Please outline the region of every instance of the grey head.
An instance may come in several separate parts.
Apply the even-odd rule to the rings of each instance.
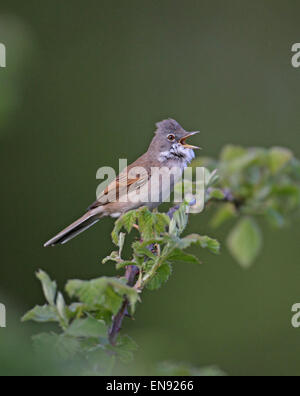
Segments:
[[[168,119],[160,122],[156,124],[157,129],[155,135],[149,148],[149,150],[153,155],[153,152],[158,155],[159,162],[164,162],[168,160],[178,160],[183,162],[190,163],[194,159],[195,155],[193,150],[199,149],[199,147],[190,145],[185,142],[190,137],[200,132],[187,132],[178,122],[173,119]]]

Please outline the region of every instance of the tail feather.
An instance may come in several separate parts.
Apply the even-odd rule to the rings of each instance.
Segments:
[[[58,244],[64,244],[91,227],[100,220],[99,213],[96,216],[92,211],[87,213],[79,219],[58,234],[53,238],[44,244],[44,247],[54,246]]]

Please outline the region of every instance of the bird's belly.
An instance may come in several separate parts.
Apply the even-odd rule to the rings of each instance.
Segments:
[[[133,206],[137,207],[145,205],[152,209],[156,207],[169,199],[171,194],[174,189],[174,185],[181,180],[182,176],[182,168],[177,167],[170,169],[166,167],[158,169],[156,172],[153,172],[148,183],[143,186],[138,190],[132,191],[134,192],[129,192],[128,197],[129,201],[132,202]]]

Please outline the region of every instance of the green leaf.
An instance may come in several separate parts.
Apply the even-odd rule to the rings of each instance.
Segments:
[[[115,223],[114,229],[113,230],[111,234],[113,242],[117,247],[119,244],[119,234],[123,226],[123,219],[121,216]]]
[[[192,234],[180,240],[179,245],[181,249],[185,249],[189,247],[193,244],[197,244],[198,245],[202,248],[208,248],[211,252],[215,254],[219,254],[220,250],[220,243],[215,239],[211,238],[207,236],[201,236],[197,234]]]
[[[41,281],[44,294],[46,299],[50,305],[54,306],[55,304],[55,300],[57,288],[57,286],[56,282],[52,282],[50,278],[47,274],[47,273],[41,270],[36,274],[36,275],[39,280]]]
[[[275,174],[279,172],[282,168],[290,162],[293,157],[293,153],[288,149],[279,147],[274,147],[270,150],[269,155],[269,166],[271,170],[272,173]]]
[[[247,153],[247,150],[240,146],[228,145],[224,147],[221,153],[221,161],[231,161],[243,156],[244,155]]]
[[[41,323],[54,322],[59,322],[59,318],[56,310],[53,306],[45,305],[43,306],[37,306],[24,315],[22,319],[23,322],[29,321],[33,321]]]
[[[201,264],[201,262],[196,256],[189,254],[185,253],[185,252],[178,248],[176,248],[170,253],[168,257],[167,256],[168,261],[175,261],[186,262],[194,264]]]
[[[124,246],[126,234],[124,233],[120,233],[119,236],[118,247],[119,245],[119,257],[121,257],[123,248]]]
[[[163,263],[158,269],[155,276],[149,282],[146,287],[150,290],[155,290],[159,288],[163,285],[163,283],[167,282],[172,272],[172,268],[170,264],[168,263]]]
[[[122,363],[128,364],[129,363],[133,360],[133,352],[135,352],[138,348],[138,347],[134,340],[128,336],[122,336],[118,338],[118,340],[116,346],[111,348],[112,349],[116,352],[118,356]]]
[[[102,264],[105,264],[111,261],[114,262],[118,262],[120,261],[119,252],[117,251],[113,251],[110,256],[108,256],[102,260]]]
[[[149,239],[153,236],[154,232],[153,231],[154,221],[154,217],[148,208],[144,207],[143,208],[139,210],[137,214],[138,216],[138,220],[141,236],[142,234],[143,239]]]
[[[234,229],[230,234],[227,243],[229,249],[234,258],[238,261],[241,266],[245,268],[249,268],[257,257],[262,247],[262,235],[260,229],[256,223],[252,218],[244,218],[238,223]]]
[[[217,188],[213,189],[209,192],[209,197],[210,199],[223,200],[225,199],[225,195],[223,191],[220,189],[215,189]]]
[[[38,351],[44,350],[46,355],[46,353],[52,353],[57,354],[60,358],[65,359],[63,360],[73,358],[80,349],[80,345],[79,341],[74,338],[63,335],[59,335],[54,333],[41,333],[41,334],[34,336],[33,339],[34,348]]]
[[[89,317],[85,319],[75,319],[67,330],[65,334],[70,336],[79,337],[86,337],[84,338],[93,337],[105,337],[107,334],[107,329],[106,325],[104,321],[97,320],[93,317]]]
[[[170,222],[169,229],[169,233],[170,235],[177,236],[178,234],[177,224],[175,219],[173,217]]]
[[[166,214],[160,213],[156,213],[154,217],[155,221],[155,225],[154,225],[156,233],[159,235],[164,233],[166,232],[166,228],[168,227],[170,223],[170,219]]]
[[[137,219],[137,212],[135,211],[130,211],[128,212],[122,216],[122,223],[127,232],[130,233]]]
[[[237,214],[234,205],[230,203],[226,203],[219,208],[212,219],[210,223],[211,227],[216,228],[214,229],[218,228],[225,223],[230,220],[236,217]]]
[[[136,265],[138,264],[134,261],[121,261],[116,265],[116,269],[119,270],[124,268],[128,266],[135,265]]]
[[[57,298],[56,307],[57,305],[57,310],[61,318],[62,318],[66,325],[68,324],[68,320],[66,312],[66,306],[64,298],[62,294],[62,293],[59,292]]]
[[[127,297],[131,305],[132,311],[134,311],[135,305],[138,300],[138,294],[135,289],[126,285],[126,281],[116,278],[103,277],[89,281],[72,280],[67,283],[66,289],[70,297],[76,297],[78,298],[91,309],[100,305],[111,310],[113,314],[117,313],[122,303],[124,295]]]
[[[149,247],[150,245],[151,244],[146,244],[139,242],[134,242],[132,245],[132,247],[136,256],[145,256],[149,258],[154,259],[156,258],[156,256]]]
[[[175,233],[177,227],[177,233],[178,231],[179,235],[184,231],[188,223],[188,205],[187,203],[183,203],[177,211],[173,214],[173,218],[170,224],[170,228],[169,232],[172,234]],[[174,222],[176,223],[176,227],[175,228]]]
[[[132,230],[133,226],[137,220],[138,215],[138,211],[133,210],[126,213],[118,219],[115,223],[115,225],[111,235],[112,235],[112,239],[115,244],[120,247],[120,243],[119,236],[121,229],[124,227],[128,233]]]

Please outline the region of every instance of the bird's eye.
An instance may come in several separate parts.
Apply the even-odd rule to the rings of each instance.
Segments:
[[[169,136],[167,137],[170,142],[176,141],[175,140],[175,136],[173,134],[169,134],[171,135],[167,135]]]

